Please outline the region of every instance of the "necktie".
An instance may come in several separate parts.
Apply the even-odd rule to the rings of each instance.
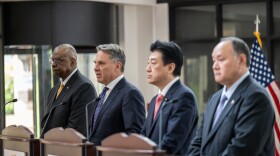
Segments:
[[[215,117],[212,127],[214,126],[220,115],[224,107],[225,103],[227,100],[227,98],[225,94],[223,94],[221,98],[218,106],[216,110]]]
[[[102,92],[101,93],[99,97],[100,97],[100,99],[98,103],[94,113],[93,124],[93,129],[95,127],[96,121],[97,118],[102,107],[103,102],[106,94],[106,91],[109,89],[106,87],[104,87]]]
[[[64,85],[65,84],[61,83],[59,88],[57,92],[56,98],[57,98],[63,89]]]
[[[164,97],[162,94],[158,94],[157,99],[156,97],[156,102],[154,112],[154,120],[156,116],[161,104]]]

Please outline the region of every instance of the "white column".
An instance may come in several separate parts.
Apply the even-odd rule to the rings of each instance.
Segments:
[[[147,82],[146,66],[148,58],[151,52],[149,50],[151,43],[158,39],[161,40],[167,41],[169,37],[168,18],[168,8],[167,4],[162,4],[158,5],[151,6],[137,5],[123,5],[120,14],[121,18],[120,22],[120,45],[124,48],[126,55],[125,77],[132,83],[136,85],[140,89],[144,96],[146,102],[149,102],[152,98],[158,91],[158,89],[152,85]]]

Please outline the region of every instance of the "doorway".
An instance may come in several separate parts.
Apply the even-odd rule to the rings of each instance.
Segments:
[[[52,50],[51,46],[45,45],[40,46],[32,45],[9,45],[4,47],[4,59],[5,95],[5,112],[5,127],[12,125],[23,125],[25,126],[34,133],[35,137],[38,137],[40,133],[40,123],[42,116],[44,113],[44,108],[43,104],[45,103],[47,96],[53,82],[51,67],[48,61],[51,55]],[[17,102],[6,103],[12,100],[17,98]]]

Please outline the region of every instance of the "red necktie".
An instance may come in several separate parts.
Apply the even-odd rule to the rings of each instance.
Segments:
[[[157,99],[156,97],[156,101],[154,113],[154,120],[156,116],[161,104],[164,97],[162,94],[158,94]]]

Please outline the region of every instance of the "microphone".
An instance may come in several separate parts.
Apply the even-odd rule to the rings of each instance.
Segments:
[[[89,140],[89,125],[88,116],[89,118],[88,111],[88,106],[93,103],[96,102],[97,102],[101,99],[98,97],[97,98],[87,103],[86,106],[85,110],[86,112],[86,137],[88,142]]]
[[[52,107],[49,114],[48,115],[44,125],[41,132],[40,137],[41,138],[43,138],[43,134],[45,130],[47,124],[50,116],[54,109],[59,106],[66,104],[67,103],[61,103]]]
[[[160,107],[160,111],[159,114],[160,112],[159,117],[159,150],[163,149],[162,148],[162,111],[164,106],[168,103],[175,103],[179,100],[176,99],[172,100],[165,98]]]
[[[17,102],[18,100],[16,98],[12,100],[5,103],[4,105],[6,105],[13,102]]]

